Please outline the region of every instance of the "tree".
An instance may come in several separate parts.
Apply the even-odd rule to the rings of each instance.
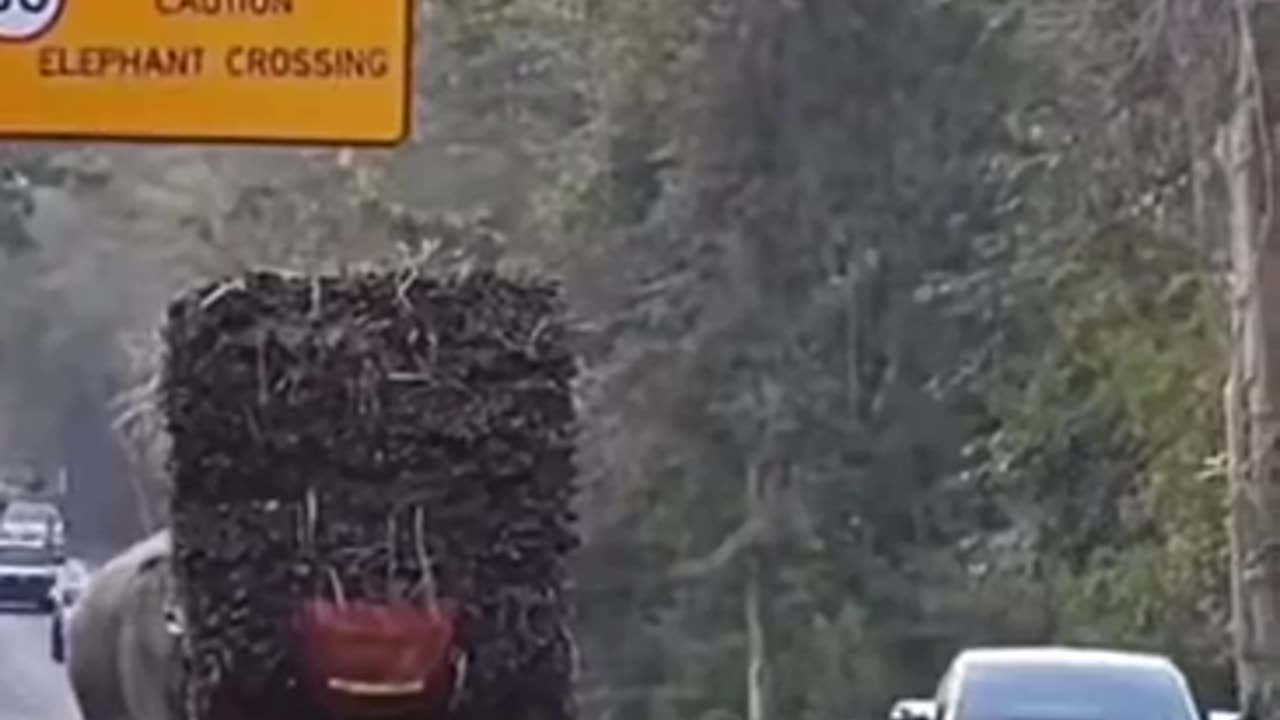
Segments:
[[[850,5],[814,0],[789,6],[763,2],[719,3],[698,16],[698,35],[654,65],[681,81],[664,87],[657,111],[630,125],[627,97],[610,96],[599,112],[618,121],[586,160],[567,165],[559,230],[579,253],[567,267],[573,287],[595,302],[599,346],[589,387],[590,447],[604,478],[592,493],[591,579],[584,589],[589,658],[612,671],[592,690],[600,711],[627,717],[813,717],[880,712],[895,690],[937,669],[959,633],[939,638],[929,589],[963,575],[945,548],[959,519],[947,516],[939,486],[980,416],[962,398],[939,399],[931,384],[963,346],[963,328],[944,319],[945,308],[916,292],[940,268],[960,269],[971,260],[971,238],[989,223],[993,189],[984,180],[986,153],[997,142],[999,100],[984,93],[983,71],[1000,63],[998,48],[982,43],[980,20],[960,9],[913,3]],[[621,584],[638,597],[621,622],[613,595]],[[685,36],[664,35],[644,47],[678,47]],[[613,78],[609,87],[643,92],[653,86]],[[789,671],[797,667],[823,668],[819,678]]]
[[[1270,299],[1280,284],[1280,242],[1270,217],[1276,194],[1271,168],[1277,155],[1271,143],[1272,126],[1259,120],[1276,101],[1268,93],[1280,68],[1269,61],[1275,55],[1259,50],[1263,28],[1275,26],[1276,10],[1241,0],[1233,4],[1236,47],[1227,119],[1218,138],[1217,153],[1225,183],[1229,255],[1230,371],[1226,392],[1228,468],[1231,484],[1229,523],[1232,546],[1233,608],[1236,657],[1244,707],[1254,718],[1280,718],[1280,564],[1271,520],[1280,510],[1280,498],[1274,487],[1280,461],[1280,432],[1275,409],[1280,399],[1280,377],[1276,373],[1280,349],[1280,335]]]

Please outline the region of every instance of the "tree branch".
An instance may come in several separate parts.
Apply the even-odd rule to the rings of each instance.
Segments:
[[[766,523],[763,517],[755,516],[746,519],[736,530],[731,533],[712,551],[701,557],[677,563],[667,573],[667,580],[688,580],[703,577],[718,571],[729,564],[754,543],[764,532]]]

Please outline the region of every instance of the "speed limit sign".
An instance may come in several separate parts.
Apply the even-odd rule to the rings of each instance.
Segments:
[[[42,35],[54,26],[58,19],[64,0],[0,0],[0,42],[20,42],[32,40]]]

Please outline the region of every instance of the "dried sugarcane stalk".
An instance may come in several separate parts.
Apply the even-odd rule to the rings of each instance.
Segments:
[[[450,710],[453,718],[571,718],[571,649],[564,596],[565,557],[578,543],[570,504],[574,491],[573,355],[567,347],[557,287],[544,282],[518,282],[488,272],[444,278],[387,274],[299,277],[262,272],[196,290],[173,303],[168,316],[162,401],[171,439],[175,565],[184,593],[193,680],[187,685],[200,720],[248,717],[322,718],[300,687],[293,623],[301,600],[317,590],[323,568],[331,566],[348,597],[386,601],[399,585],[422,591],[430,603],[446,598],[459,604],[466,679]],[[411,512],[412,523],[387,522],[402,510]]]

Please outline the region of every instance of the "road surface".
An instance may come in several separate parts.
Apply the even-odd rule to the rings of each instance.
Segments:
[[[66,677],[64,667],[53,662],[50,657],[50,620],[48,616],[32,614],[17,614],[0,609],[0,720],[80,720]]]

